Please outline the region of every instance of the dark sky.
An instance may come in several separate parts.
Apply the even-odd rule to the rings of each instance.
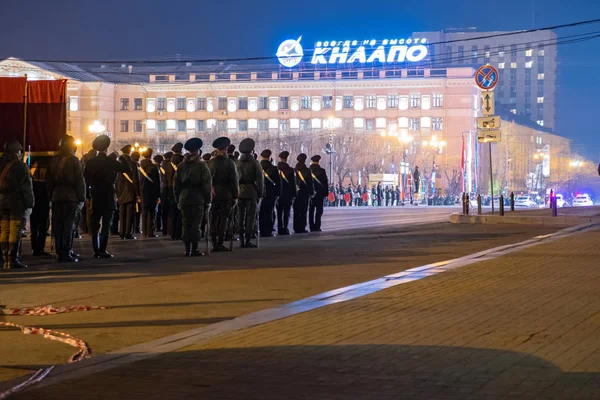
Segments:
[[[10,57],[77,60],[146,59],[181,54],[185,56],[207,57],[272,56],[281,40],[303,35],[310,41],[336,39],[407,37],[414,31],[439,30],[448,27],[476,26],[480,31],[530,29],[596,18],[600,18],[600,0],[535,0],[535,23],[532,17],[533,0],[508,0],[498,1],[462,0],[451,3],[443,0],[429,0],[423,3],[381,0],[373,2],[362,0],[305,0],[292,2],[279,0],[241,1],[236,0],[220,1],[178,0],[165,1],[117,0],[2,0],[0,16],[0,58]],[[559,70],[557,100],[557,132],[573,140],[573,148],[597,162],[600,157],[600,128],[595,120],[598,116],[600,79],[600,38],[588,42],[559,46],[558,52]],[[600,23],[583,27],[555,31],[560,36],[600,30]]]

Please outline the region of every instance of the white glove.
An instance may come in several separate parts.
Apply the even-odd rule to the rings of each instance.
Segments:
[[[32,213],[32,208],[27,208],[24,213],[25,215],[25,217],[29,217]]]

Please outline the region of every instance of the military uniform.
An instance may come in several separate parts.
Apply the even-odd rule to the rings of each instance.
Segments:
[[[113,213],[116,208],[116,197],[115,182],[117,179],[117,174],[131,173],[131,164],[124,160],[120,162],[107,156],[105,152],[110,143],[110,138],[105,135],[100,135],[93,141],[93,148],[99,152],[97,156],[89,160],[86,165],[84,171],[84,176],[85,180],[89,186],[89,194],[91,198],[91,232],[94,255],[95,258],[108,258],[113,257],[106,250],[108,242],[111,222]]]
[[[290,233],[288,227],[291,207],[297,194],[295,170],[286,163],[290,152],[284,151],[279,154],[280,161],[277,166],[281,179],[281,195],[277,204],[277,210],[278,232],[279,235],[289,235]]]
[[[240,152],[242,153],[237,162],[237,166],[239,175],[239,192],[238,217],[240,232],[241,247],[246,248],[258,247],[250,242],[255,232],[258,201],[263,197],[263,190],[264,184],[263,171],[259,162],[250,154],[254,148],[255,144],[254,140],[247,138],[242,140],[239,146]]]
[[[175,199],[181,211],[182,219],[182,239],[185,246],[186,256],[193,256],[202,255],[198,250],[198,246],[200,238],[200,224],[202,223],[206,209],[210,207],[211,201],[211,194],[212,184],[211,173],[206,163],[201,160],[198,151],[202,146],[202,141],[198,138],[193,138],[186,141],[185,148],[192,153],[179,165],[175,174],[174,187]]]
[[[328,194],[328,185],[329,187],[326,171],[318,164],[321,158],[321,155],[316,155],[311,158],[312,163],[309,168],[313,179],[314,187],[314,196],[310,199],[309,214],[309,227],[311,231],[321,231],[321,218],[323,213],[324,201]]]
[[[33,184],[33,190],[35,202],[30,219],[30,223],[31,245],[34,256],[45,256],[50,254],[45,252],[45,246],[47,234],[49,226],[50,202],[46,186],[46,177],[47,167],[36,161],[32,166],[30,171],[32,176]]]
[[[138,197],[134,207],[134,211],[133,230],[134,234],[141,234],[141,218],[142,214],[141,195],[141,182],[142,182],[140,170],[140,153],[136,151],[131,153],[131,158],[133,165],[132,174],[137,175],[138,181]]]
[[[62,139],[59,154],[50,163],[46,176],[46,182],[48,193],[52,203],[52,228],[55,239],[58,262],[77,262],[78,260],[71,255],[73,236],[78,211],[84,205],[86,192],[82,169],[79,159],[73,154],[76,150],[75,140],[71,135]]]
[[[171,191],[168,189],[170,188],[169,179],[167,172],[169,169],[173,152],[168,152],[163,155],[163,160],[160,165],[159,169],[161,173],[161,209],[162,231],[164,237],[171,234],[170,226],[170,207],[172,195]]]
[[[34,204],[34,200],[31,174],[26,164],[22,162],[20,155],[22,147],[17,141],[12,141],[5,144],[4,153],[0,159],[0,248],[3,254],[4,268],[22,268],[27,267],[20,260],[21,232],[24,226],[25,218],[30,215]]]
[[[270,158],[272,154],[271,150],[264,150],[261,154],[262,159],[260,162],[264,177],[264,197],[261,202],[259,214],[259,225],[261,237],[269,237],[273,236],[275,206],[281,194],[281,178],[278,169],[271,163]]]
[[[119,233],[122,239],[135,239],[134,235],[134,228],[136,208],[139,197],[139,172],[137,167],[137,163],[134,162],[129,154],[131,150],[131,146],[127,145],[120,150],[124,153],[119,159],[120,162],[127,164],[128,168],[127,172],[122,172],[117,175],[116,186],[116,191],[119,207]]]
[[[229,250],[223,244],[225,236],[230,220],[233,216],[233,211],[239,195],[238,176],[237,168],[234,161],[222,153],[231,141],[225,137],[220,137],[213,142],[213,146],[222,152],[208,162],[208,166],[211,172],[213,189],[214,195],[211,210],[211,237],[213,245],[213,251],[225,251]]]
[[[160,198],[160,173],[158,168],[151,159],[152,153],[152,149],[147,149],[143,155],[144,158],[140,164],[141,183],[140,187],[142,210],[142,230],[144,237],[155,237],[155,221],[158,202]]]
[[[297,156],[297,163],[295,168],[296,176],[296,182],[298,189],[298,193],[294,202],[294,229],[295,233],[306,233],[307,215],[310,199],[314,194],[313,180],[310,171],[305,163],[307,156],[303,153]]]
[[[177,143],[172,148],[173,153],[171,161],[165,170],[165,172],[168,182],[170,195],[174,200],[174,182],[175,174],[178,170],[178,166],[183,160],[183,156],[181,152],[183,148],[183,143]],[[181,240],[182,228],[181,212],[178,207],[177,202],[173,201],[170,204],[171,232],[171,240]]]

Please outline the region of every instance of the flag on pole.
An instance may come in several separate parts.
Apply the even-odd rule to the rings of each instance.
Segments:
[[[23,77],[0,77],[0,128],[2,132],[0,144],[6,143],[11,140],[16,140],[22,143],[24,134],[25,102],[27,79]]]
[[[58,150],[58,146],[61,138],[67,133],[67,125],[66,121],[67,115],[66,93],[67,89],[67,80],[44,80],[28,82],[27,89],[28,94],[27,99],[27,135],[26,144],[27,148],[31,146],[31,152],[41,152],[54,151]]]
[[[465,148],[464,133],[462,136],[461,158],[461,190],[464,194],[465,188]]]

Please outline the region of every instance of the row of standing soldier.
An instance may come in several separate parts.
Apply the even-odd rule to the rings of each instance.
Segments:
[[[50,163],[47,170],[34,165],[30,172],[21,160],[22,148],[18,142],[7,143],[0,165],[0,240],[5,268],[25,268],[20,259],[20,243],[26,217],[31,214],[31,238],[33,254],[37,256],[50,255],[44,251],[50,205],[52,209],[52,230],[56,245],[57,259],[62,262],[76,262],[79,255],[72,252],[75,229],[83,207],[91,237],[95,258],[110,258],[107,248],[113,216],[118,215],[119,234],[122,239],[133,239],[136,212],[141,204],[142,230],[147,237],[153,237],[157,205],[161,204],[163,232],[169,227],[173,240],[183,239],[188,257],[199,255],[200,226],[209,225],[213,252],[230,250],[224,246],[226,231],[233,227],[233,217],[237,216],[242,248],[257,247],[251,243],[258,209],[261,237],[273,236],[275,215],[278,235],[289,235],[288,223],[292,204],[295,210],[293,226],[296,233],[306,233],[306,215],[308,210],[310,231],[320,231],[324,200],[328,188],[326,172],[318,165],[321,156],[313,156],[310,168],[305,165],[307,155],[299,154],[295,169],[286,164],[290,152],[280,152],[277,167],[273,165],[270,150],[262,151],[260,163],[253,157],[254,141],[245,138],[240,145],[241,157],[237,161],[225,151],[231,147],[229,138],[219,138],[212,144],[217,150],[200,158],[201,139],[190,139],[185,146],[189,153],[184,158],[181,143],[176,144],[170,152],[151,160],[152,150],[148,148],[139,164],[131,156],[131,146],[125,146],[120,157],[115,153],[106,154],[111,140],[103,134],[95,139],[93,149],[80,160],[75,156],[76,148],[75,139],[68,135],[61,141],[59,154]]]

